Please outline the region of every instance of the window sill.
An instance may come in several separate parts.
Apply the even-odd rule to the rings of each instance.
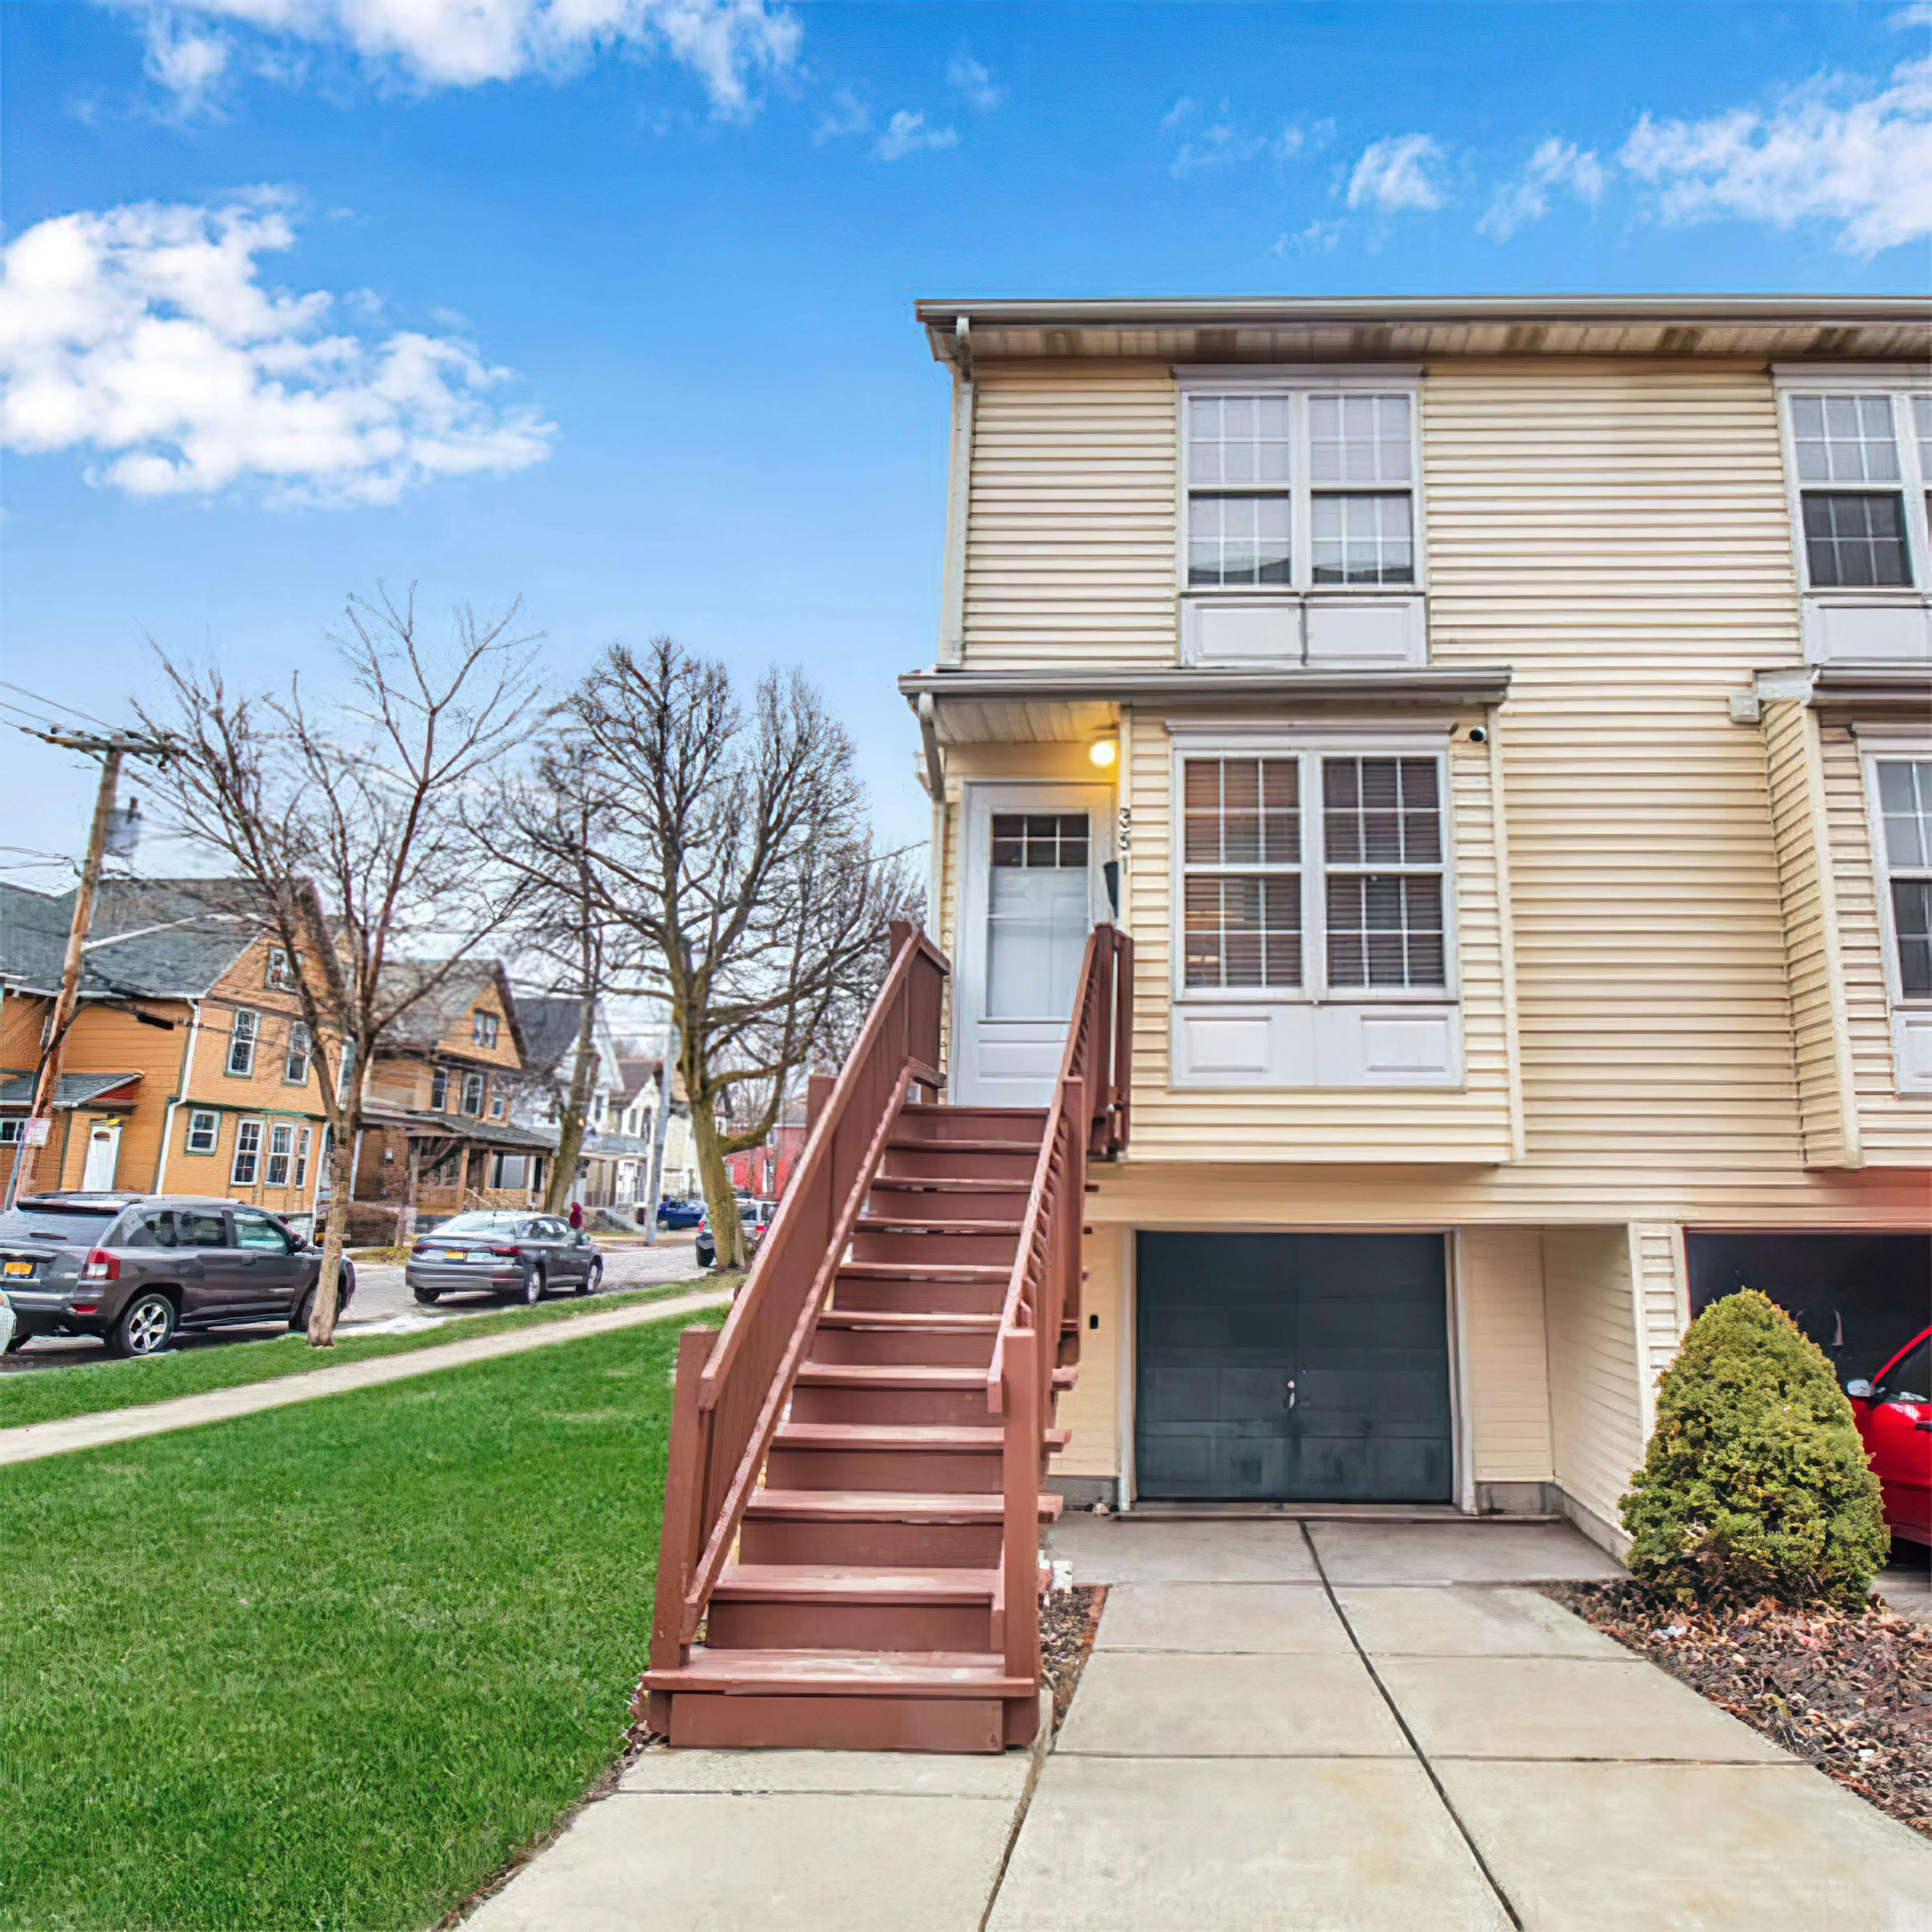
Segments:
[[[1268,586],[1184,590],[1180,592],[1182,662],[1204,667],[1358,665],[1420,667],[1427,664],[1426,593],[1418,586],[1379,586],[1298,591]]]

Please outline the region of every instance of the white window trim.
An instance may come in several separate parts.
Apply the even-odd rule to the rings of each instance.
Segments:
[[[471,1071],[463,1075],[458,1094],[458,1112],[462,1116],[481,1118],[488,1099],[488,1080],[481,1072]],[[469,1105],[469,1091],[472,1081],[476,1083],[477,1101],[473,1110]]]
[[[1932,997],[1907,997],[1904,992],[1900,970],[1898,938],[1890,891],[1891,880],[1876,771],[1880,763],[1932,760],[1932,735],[1860,734],[1858,736],[1869,846],[1882,952],[1882,967],[1888,1004],[1891,1009],[1919,1012],[1932,1012]]]
[[[1263,601],[1376,602],[1422,597],[1427,591],[1426,512],[1423,466],[1420,368],[1259,366],[1249,368],[1176,367],[1175,578],[1180,596]],[[1307,476],[1307,397],[1315,394],[1406,394],[1409,398],[1411,479],[1406,487],[1411,502],[1414,580],[1396,585],[1316,584],[1312,580],[1312,480]],[[1285,584],[1222,586],[1193,585],[1188,580],[1190,400],[1191,396],[1286,394],[1290,402],[1291,476],[1286,493],[1290,497],[1290,580]],[[1323,488],[1326,494],[1396,494],[1393,488],[1369,485],[1354,490]]]
[[[1912,607],[1932,606],[1932,524],[1928,522],[1926,500],[1932,482],[1921,465],[1910,398],[1916,394],[1932,395],[1932,368],[1888,364],[1812,371],[1800,365],[1777,365],[1773,372],[1794,563],[1802,596],[1820,604],[1865,608],[1876,604]],[[1913,580],[1906,586],[1813,586],[1802,514],[1803,496],[1809,491],[1832,494],[1881,494],[1894,488],[1903,495],[1908,567]],[[1792,397],[1799,394],[1886,394],[1891,402],[1893,435],[1900,473],[1895,483],[1806,484],[1798,476]]]
[[[257,1010],[236,1008],[231,1011],[226,1053],[224,1060],[224,1073],[228,1078],[253,1078],[261,1041],[261,1012]],[[246,1036],[248,1064],[239,1070],[234,1064],[237,1046],[244,1043],[238,1025],[244,1016],[250,1022],[251,1029]]]
[[[1457,862],[1448,727],[1432,726],[1406,731],[1349,727],[1339,722],[1332,727],[1275,730],[1192,726],[1170,731],[1170,998],[1175,1004],[1190,1006],[1417,1006],[1437,1008],[1460,1004],[1461,994],[1456,892]],[[1184,891],[1184,761],[1189,756],[1296,755],[1301,759],[1300,785],[1303,986],[1298,988],[1188,987],[1185,983]],[[1433,757],[1437,763],[1441,830],[1444,984],[1439,988],[1330,987],[1327,980],[1326,862],[1322,848],[1321,761],[1324,755]]]
[[[313,1144],[313,1128],[308,1124],[298,1128],[296,1139],[291,1186],[299,1192],[305,1185]]]
[[[313,1063],[313,1043],[302,1022],[290,1020],[289,1036],[284,1052],[282,1078],[284,1084],[307,1086]],[[298,1042],[302,1049],[301,1072],[298,1076],[290,1072]]]
[[[218,1152],[220,1118],[219,1112],[212,1109],[191,1109],[188,1115],[184,1153],[199,1157],[206,1157]],[[209,1138],[206,1148],[195,1145],[198,1123],[203,1121],[209,1124]]]
[[[238,1120],[231,1159],[230,1186],[259,1185],[266,1154],[266,1127],[264,1119],[249,1116]],[[256,1142],[252,1153],[243,1146],[244,1131],[250,1126],[256,1130]],[[254,1171],[245,1176],[239,1171],[243,1158],[251,1158],[255,1163]]]
[[[290,1184],[290,1177],[293,1157],[295,1136],[292,1123],[278,1122],[269,1124],[262,1166],[264,1185],[286,1190]],[[275,1178],[274,1166],[278,1160],[282,1163],[281,1178]],[[286,1144],[278,1151],[275,1144],[278,1136],[284,1138]]]

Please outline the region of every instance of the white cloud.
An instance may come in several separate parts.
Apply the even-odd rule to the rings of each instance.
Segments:
[[[1177,98],[1172,106],[1161,118],[1159,124],[1162,131],[1168,131],[1192,118],[1198,110],[1198,103],[1192,98],[1183,95]]]
[[[200,31],[158,8],[148,14],[145,22],[145,73],[171,95],[173,112],[184,119],[211,107],[211,92],[226,71],[232,46],[226,35]]]
[[[815,145],[830,140],[868,132],[874,124],[871,108],[848,88],[839,88],[834,94],[832,106],[826,112],[812,137]]]
[[[1318,123],[1306,131],[1296,124],[1286,124],[1274,134],[1251,132],[1240,127],[1226,99],[1216,112],[1222,118],[1183,141],[1170,164],[1170,172],[1177,180],[1204,170],[1250,161],[1264,156],[1278,160],[1291,160],[1306,147],[1319,148],[1332,130],[1333,122]],[[1184,99],[1161,122],[1164,129],[1192,116],[1196,104]],[[1180,115],[1184,106],[1189,111],[1186,117]]]
[[[964,53],[955,56],[950,62],[947,72],[947,84],[963,94],[970,105],[980,112],[991,112],[1000,105],[1004,97],[1004,88],[994,82],[990,71],[978,61]]]
[[[1864,256],[1932,234],[1932,58],[1899,65],[1886,87],[1864,99],[1849,99],[1844,81],[1829,79],[1791,92],[1766,112],[1739,109],[1695,122],[1654,122],[1646,115],[1630,135],[1618,158],[1632,174],[1659,190],[1660,212],[1666,220],[1686,223],[1729,217],[1764,221],[1783,229],[1808,219],[1838,224],[1838,248]]]
[[[1292,250],[1298,252],[1324,252],[1334,250],[1340,241],[1343,224],[1339,220],[1325,222],[1318,219],[1294,234],[1283,233],[1272,246],[1272,253],[1282,256]]]
[[[1606,171],[1597,154],[1552,136],[1538,145],[1519,181],[1498,189],[1486,211],[1476,224],[1478,230],[1498,242],[1505,241],[1522,227],[1548,214],[1551,193],[1566,190],[1592,206],[1600,198],[1606,179]]]
[[[236,486],[260,489],[272,503],[389,504],[408,488],[442,476],[512,472],[546,457],[555,429],[528,409],[498,404],[490,394],[512,378],[457,338],[401,329],[377,340],[329,329],[330,294],[296,295],[263,286],[256,256],[291,248],[296,235],[284,196],[260,190],[225,207],[139,204],[49,219],[25,231],[0,254],[0,446],[23,453],[84,452],[89,478],[139,496],[208,495]]]
[[[1422,133],[1382,139],[1370,144],[1358,159],[1348,182],[1346,200],[1350,208],[1370,207],[1384,212],[1429,212],[1441,208],[1449,197],[1435,170],[1444,160],[1442,150],[1433,138]]]
[[[874,148],[874,154],[880,160],[893,161],[916,151],[952,148],[959,139],[955,128],[928,127],[925,114],[901,110],[894,112]]]
[[[749,112],[757,81],[794,64],[802,34],[796,17],[769,0],[178,0],[182,11],[245,23],[268,34],[312,44],[344,46],[377,71],[395,73],[419,86],[467,86],[566,70],[602,50],[621,46],[664,53],[700,76],[718,114],[739,117]]]
[[[1900,8],[1888,16],[1886,25],[1894,30],[1932,27],[1932,0],[1914,0],[1914,3]]]

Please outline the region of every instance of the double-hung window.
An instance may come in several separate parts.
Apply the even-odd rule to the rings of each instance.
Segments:
[[[1796,368],[1777,371],[1807,661],[1828,663],[1932,658],[1932,384],[1924,378]]]
[[[482,1010],[478,1010],[472,1012],[472,1043],[488,1048],[494,1046],[498,1036],[499,1020],[496,1014]]]
[[[304,1124],[298,1130],[291,1185],[298,1191],[305,1186],[313,1141],[312,1128]]]
[[[216,1152],[219,1126],[219,1114],[213,1110],[194,1109],[188,1115],[184,1145],[185,1151],[191,1154],[208,1155]]]
[[[1195,591],[1248,588],[1282,590],[1412,588],[1418,583],[1414,396],[1409,390],[1268,388],[1244,393],[1191,388],[1185,391],[1186,588]]]
[[[1273,752],[1182,750],[1177,780],[1182,824],[1178,880],[1181,996],[1235,993],[1250,999],[1447,998],[1450,984],[1442,754],[1322,747]]]
[[[1922,758],[1876,758],[1873,773],[1880,814],[1878,849],[1884,872],[1883,890],[1889,913],[1894,973],[1898,995],[1904,1000],[1932,1002],[1932,755]]]
[[[270,1126],[266,1174],[266,1185],[278,1188],[288,1186],[295,1131],[292,1124],[277,1123]]]
[[[225,1069],[229,1075],[246,1078],[253,1073],[256,1042],[260,1030],[260,1012],[251,1010],[236,1010],[231,1014],[229,1048]]]
[[[466,1115],[481,1115],[483,1108],[484,1091],[484,1076],[480,1072],[470,1072],[464,1074],[462,1082],[460,1111]]]
[[[437,1064],[432,1070],[430,1088],[430,1108],[440,1113],[447,1106],[449,1075],[448,1068]]]
[[[284,1080],[286,1084],[305,1084],[308,1078],[311,1052],[310,1035],[304,1023],[292,1021],[290,1024],[284,1063]]]
[[[258,1119],[244,1119],[238,1122],[231,1172],[231,1186],[253,1186],[258,1178],[265,1122]]]

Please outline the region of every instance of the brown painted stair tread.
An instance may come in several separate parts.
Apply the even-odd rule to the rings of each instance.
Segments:
[[[998,1522],[1003,1520],[1004,1499],[999,1493],[792,1490],[761,1488],[754,1492],[747,1506],[747,1519],[851,1522]],[[1064,1504],[1062,1497],[1045,1492],[1038,1497],[1040,1519],[1049,1522],[1059,1520]]]
[[[1024,1223],[1019,1220],[944,1220],[910,1214],[902,1215],[874,1215],[858,1218],[854,1225],[857,1232],[904,1232],[925,1234],[941,1238],[950,1235],[1018,1235]]]
[[[910,1451],[994,1451],[1001,1448],[1004,1430],[998,1424],[986,1426],[894,1424],[806,1423],[788,1420],[779,1426],[776,1436],[776,1447],[802,1449],[881,1449]],[[1049,1448],[1060,1448],[1070,1439],[1070,1431],[1053,1429],[1042,1431],[1042,1442]]]
[[[800,1386],[907,1389],[970,1390],[985,1388],[987,1378],[986,1369],[952,1365],[851,1364],[807,1361],[798,1370]]]
[[[944,1177],[914,1174],[880,1174],[874,1177],[870,1187],[874,1195],[881,1191],[965,1194],[1024,1195],[1028,1189],[1026,1180],[1018,1178]]]
[[[686,1664],[676,1669],[646,1671],[644,1684],[650,1690],[718,1692],[740,1690],[766,1694],[893,1695],[910,1690],[923,1696],[1027,1696],[1034,1692],[1030,1681],[1005,1676],[1003,1657],[997,1652],[714,1650],[700,1645],[692,1646]]]
[[[1010,1265],[898,1259],[884,1262],[843,1261],[838,1266],[838,1278],[873,1280],[935,1279],[1007,1282],[1012,1271]]]
[[[996,1313],[954,1313],[944,1312],[850,1310],[834,1308],[821,1314],[818,1324],[820,1328],[878,1330],[916,1332],[992,1334],[998,1330],[1002,1317]]]
[[[919,1603],[991,1603],[998,1592],[1001,1578],[997,1569],[892,1568],[848,1565],[819,1570],[804,1564],[733,1564],[725,1565],[713,1590],[713,1600],[910,1604]]]
[[[886,1143],[888,1149],[926,1152],[1014,1154],[1037,1158],[1040,1150],[1038,1137],[1030,1139],[976,1138],[892,1138]]]

